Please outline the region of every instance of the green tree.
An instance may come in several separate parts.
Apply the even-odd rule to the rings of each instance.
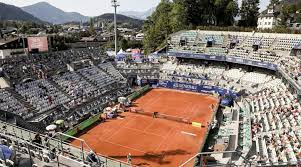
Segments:
[[[213,0],[213,5],[214,11],[213,15],[214,21],[213,19],[214,24],[212,25],[223,26],[232,26],[234,23],[234,17],[236,17],[238,13],[239,9],[238,5],[236,0],[215,0],[214,2]]]
[[[259,0],[243,0],[242,2],[242,6],[240,12],[240,14],[242,22],[241,26],[252,27],[256,27],[257,25],[257,21],[259,13]]]
[[[270,4],[275,5],[279,4],[280,1],[278,0],[270,0]]]
[[[128,49],[129,48],[128,41],[126,39],[122,39],[120,42],[120,45],[119,46],[124,50]]]
[[[167,36],[172,32],[172,28],[170,24],[170,16],[172,8],[172,3],[168,0],[161,0],[161,1],[157,7],[155,12],[151,15],[145,23],[143,28],[145,33],[144,44],[146,52],[149,53],[153,52],[165,43],[166,43]]]
[[[96,33],[94,26],[94,20],[95,19],[91,18],[89,24],[89,32],[91,35],[95,35]]]
[[[170,21],[173,33],[181,30],[187,29],[188,27],[189,22],[187,18],[187,6],[186,8],[183,0],[174,0],[173,7],[172,5],[172,10],[170,14]]]
[[[293,19],[292,13],[293,14],[297,13],[296,12],[296,5],[286,4],[285,3],[282,7],[280,15],[281,22],[280,20],[280,25],[286,27],[287,25],[287,23],[288,21]]]

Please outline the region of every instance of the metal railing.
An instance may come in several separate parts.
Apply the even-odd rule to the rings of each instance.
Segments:
[[[236,151],[226,151],[222,152],[206,152],[198,153],[179,166],[180,167],[186,167],[190,166],[192,162],[194,165],[192,166],[202,166],[202,160],[204,155],[218,154],[229,153],[236,153]],[[200,160],[200,164],[198,165],[195,164],[196,160],[196,159],[200,159],[199,162]]]
[[[84,142],[84,140],[80,140],[82,141],[81,147],[77,147],[70,144],[59,139],[55,138],[48,138],[44,135],[40,135],[43,144],[38,146],[41,147],[50,151],[54,149],[60,152],[60,157],[66,159],[71,159],[75,162],[79,163],[80,164],[88,164],[90,163],[86,161],[86,158],[91,150],[87,143]],[[1,121],[0,122],[1,135],[11,136],[13,138],[17,141],[23,141],[32,144],[34,139],[37,134],[37,133],[24,129],[8,123]],[[107,167],[129,167],[132,165],[130,165],[125,162],[114,159],[97,153],[95,153],[102,166]],[[62,136],[66,136],[66,135],[62,133],[58,133],[59,137]],[[47,141],[44,139],[48,139]]]

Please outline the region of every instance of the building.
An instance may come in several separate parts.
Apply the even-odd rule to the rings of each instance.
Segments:
[[[258,20],[257,28],[260,29],[271,29],[275,28],[278,24],[278,18],[275,10],[275,6],[273,5],[269,5],[267,10],[264,11],[259,15]]]
[[[25,48],[27,48],[27,39],[25,38],[23,39],[18,37],[14,37],[16,38],[2,39],[0,37],[0,59],[3,59],[11,57],[14,55],[16,55],[20,54],[25,53]],[[24,44],[25,46],[25,47],[23,46]]]
[[[113,41],[115,37],[114,33],[106,32],[105,32],[100,35],[101,39],[101,41]]]
[[[142,33],[140,33],[136,35],[136,40],[141,41],[144,39],[144,34]]]

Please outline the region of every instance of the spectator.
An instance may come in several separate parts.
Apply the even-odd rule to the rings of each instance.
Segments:
[[[127,163],[131,165],[132,163],[132,157],[130,152],[127,156]]]
[[[33,143],[40,145],[42,145],[42,140],[39,133],[37,133],[34,138]]]
[[[91,150],[87,156],[86,161],[92,163],[97,163],[98,161],[96,156],[94,152]]]

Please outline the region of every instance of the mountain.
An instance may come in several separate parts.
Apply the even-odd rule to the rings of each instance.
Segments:
[[[57,8],[46,2],[41,2],[28,6],[22,7],[23,10],[27,12],[44,21],[55,24],[60,24],[68,22],[72,22],[74,21],[78,22],[82,21],[83,22],[87,22],[89,19],[89,17],[81,15],[80,13],[74,12],[66,12],[62,10]]]
[[[142,20],[146,20],[147,18],[148,17],[152,15],[152,14],[156,9],[156,7],[154,7],[144,12],[130,11],[126,11],[120,12],[120,14],[133,18]]]
[[[14,20],[23,21],[38,22],[42,22],[42,21],[30,14],[25,12],[21,9],[15,6],[6,4],[0,2],[0,21],[7,20]]]
[[[117,14],[117,23],[118,25],[122,25],[123,27],[134,28],[142,28],[143,23],[144,21],[142,20],[133,18],[119,14]],[[94,22],[97,23],[113,23],[114,19],[114,14],[112,13],[107,13],[93,18]]]

